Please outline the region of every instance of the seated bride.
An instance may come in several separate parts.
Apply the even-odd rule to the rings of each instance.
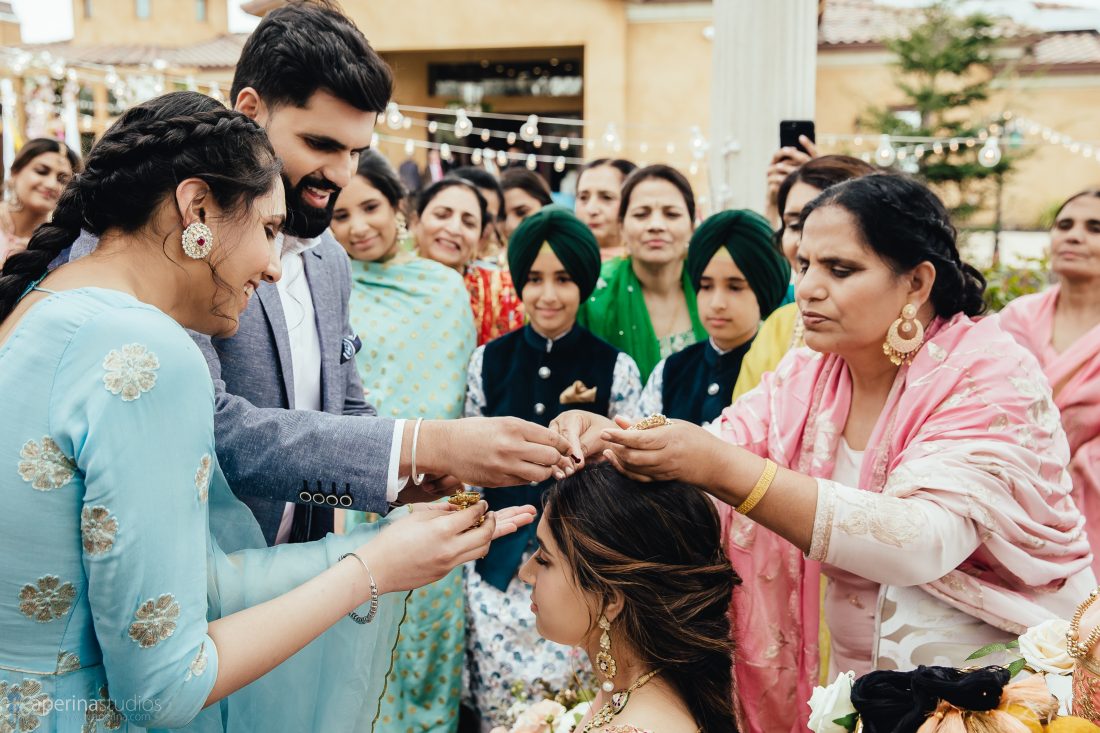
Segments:
[[[723,549],[718,516],[710,499],[700,490],[674,481],[640,485],[605,464],[592,466],[554,485],[547,493],[543,516],[537,527],[538,550],[520,570],[520,578],[532,586],[532,607],[540,634],[548,640],[585,649],[603,683],[586,716],[577,724],[576,733],[687,733],[736,730],[732,702],[730,598],[739,581]]]

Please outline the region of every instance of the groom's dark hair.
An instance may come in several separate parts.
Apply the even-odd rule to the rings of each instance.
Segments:
[[[393,75],[387,64],[371,47],[364,35],[336,4],[327,0],[296,0],[267,13],[247,40],[236,67],[231,89],[230,105],[234,105],[241,90],[252,87],[269,108],[287,105],[304,107],[316,91],[323,90],[362,111],[382,112],[393,94]]]

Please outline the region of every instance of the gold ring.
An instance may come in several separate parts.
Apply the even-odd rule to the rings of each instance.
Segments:
[[[483,499],[479,492],[471,491],[461,491],[447,498],[448,503],[456,506],[460,509],[466,509],[475,505]],[[479,519],[475,526],[480,526],[484,523],[485,515],[483,514]]]
[[[630,430],[645,430],[670,424],[670,422],[667,417],[662,414],[653,414],[643,419],[631,426]]]

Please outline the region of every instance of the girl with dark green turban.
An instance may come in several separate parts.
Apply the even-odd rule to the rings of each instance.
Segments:
[[[658,413],[700,424],[713,421],[730,402],[730,396],[742,362],[763,320],[784,301],[790,278],[790,265],[774,247],[772,228],[762,216],[747,210],[731,210],[712,215],[697,229],[690,241],[685,269],[697,294],[698,313],[709,338],[672,355],[657,365],[648,381],[640,404],[643,414]]]
[[[600,269],[600,252],[594,235],[570,210],[557,206],[548,206],[527,217],[512,234],[508,247],[509,268],[529,321],[526,326],[475,349],[468,368],[466,416],[514,416],[545,426],[565,410],[581,409],[607,416],[635,417],[642,383],[637,366],[630,357],[576,323],[577,308],[595,290]],[[497,725],[506,724],[506,710],[514,700],[511,690],[518,681],[527,689],[540,680],[559,690],[573,683],[574,661],[569,649],[539,637],[527,587],[516,579],[520,566],[536,548],[535,523],[497,541],[467,576],[468,641],[471,663],[470,688],[484,721]],[[539,507],[549,483],[488,490],[484,495],[492,511],[526,503]],[[502,627],[509,629],[507,645],[494,640]]]

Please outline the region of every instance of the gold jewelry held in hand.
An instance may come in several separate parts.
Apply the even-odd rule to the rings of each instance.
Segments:
[[[475,505],[482,500],[482,496],[479,492],[473,491],[465,491],[465,490],[448,497],[447,502],[460,508],[461,509],[466,509]],[[484,513],[479,519],[475,526],[481,526],[485,520]]]
[[[662,414],[653,414],[639,421],[629,428],[631,430],[645,430],[670,424],[670,422],[667,417]]]
[[[1073,657],[1078,659],[1086,657],[1092,649],[1100,640],[1100,626],[1095,627],[1084,642],[1079,641],[1079,624],[1084,613],[1100,595],[1100,587],[1093,590],[1085,600],[1077,608],[1071,620],[1069,629],[1066,635],[1068,653]]]
[[[924,341],[924,326],[917,318],[917,307],[912,304],[906,304],[902,310],[899,318],[893,322],[887,332],[886,339],[883,345],[883,351],[893,364],[898,366],[911,364],[912,360]]]
[[[742,503],[736,507],[736,511],[742,515],[746,515],[753,510],[762,499],[769,489],[777,473],[778,467],[776,463],[766,458],[764,470],[750,493]]]

